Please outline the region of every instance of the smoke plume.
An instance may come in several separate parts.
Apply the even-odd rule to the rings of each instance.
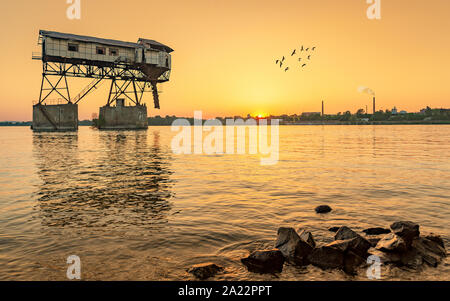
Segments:
[[[361,86],[358,89],[358,91],[361,93],[365,93],[370,95],[375,96],[375,92],[371,89],[367,87]]]

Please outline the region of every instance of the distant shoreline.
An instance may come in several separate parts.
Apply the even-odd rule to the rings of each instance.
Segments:
[[[294,126],[317,125],[450,125],[450,120],[437,121],[439,120],[435,120],[433,121],[383,121],[361,122],[337,121],[327,121],[324,122],[320,121],[314,121],[290,123],[284,123],[282,122],[278,125],[285,126]],[[31,123],[24,122],[13,124],[15,123],[10,123],[0,122],[0,127],[30,127]],[[149,124],[149,127],[156,126],[172,126],[169,124],[162,124]],[[93,124],[79,124],[79,126],[88,127],[93,126]]]
[[[379,121],[361,122],[339,121],[334,121],[324,122],[320,121],[314,122],[310,121],[308,122],[284,123],[280,123],[280,125],[434,125],[438,124],[442,125],[446,125],[450,124],[449,120],[438,121],[437,119],[433,121]]]

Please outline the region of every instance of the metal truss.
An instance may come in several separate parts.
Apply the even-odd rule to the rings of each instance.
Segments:
[[[61,62],[51,62],[43,61],[43,67],[41,89],[38,104],[44,103],[52,93],[57,93],[68,103],[78,103],[90,92],[99,85],[102,80],[111,79],[111,86],[107,104],[109,107],[119,96],[123,95],[132,101],[135,105],[140,105],[145,92],[153,92],[155,108],[159,108],[159,99],[156,84],[164,82],[169,80],[170,71],[165,72],[157,81],[150,82],[144,73],[137,68],[133,68],[129,65],[123,64],[115,64],[100,66]],[[91,83],[80,92],[76,97],[72,99],[70,94],[67,77],[90,78],[94,79]],[[130,98],[129,94],[133,94]],[[51,78],[55,79],[52,82]]]
[[[63,99],[69,103],[73,103],[71,101],[70,92],[68,86],[67,78],[66,75],[61,75],[57,81],[52,82],[51,78],[44,73],[42,78],[40,94],[38,104],[42,104],[53,92],[55,92],[60,95]],[[65,87],[60,87],[64,83]]]
[[[107,105],[108,106],[112,105],[120,96],[124,96],[136,105],[141,105],[141,103],[144,93],[150,91],[146,88],[151,85],[147,82],[138,81],[134,79],[112,79],[108,98]]]

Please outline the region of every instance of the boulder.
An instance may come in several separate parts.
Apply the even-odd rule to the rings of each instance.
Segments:
[[[423,258],[420,254],[416,249],[411,249],[406,252],[399,255],[401,260],[397,263],[406,266],[413,269],[418,269],[422,266],[423,262]]]
[[[310,263],[323,269],[343,268],[344,264],[344,252],[336,248],[328,246],[321,246],[323,247],[316,248],[309,254],[308,259]]]
[[[414,238],[419,237],[420,233],[419,229],[419,225],[413,222],[409,221],[400,221],[392,224],[390,227],[393,233],[400,237],[405,241],[408,246],[410,246]]]
[[[391,232],[391,230],[383,228],[377,227],[373,228],[369,228],[362,231],[368,235],[374,235],[387,234]]]
[[[332,227],[328,229],[328,231],[336,233],[340,228],[341,227]]]
[[[348,252],[344,254],[344,264],[343,268],[346,273],[352,275],[356,275],[357,268],[362,265],[365,261],[362,257],[358,255],[351,251]]]
[[[278,229],[278,235],[275,247],[280,250],[283,255],[287,260],[296,264],[302,265],[307,264],[307,256],[312,252],[313,248],[310,244],[302,239],[293,228],[285,228],[283,227]],[[303,235],[306,236],[306,234]]]
[[[440,236],[433,233],[431,233],[425,236],[425,238],[429,240],[433,241],[439,245],[443,248],[445,249],[445,245],[444,242]]]
[[[439,242],[436,242],[427,238],[420,237],[413,240],[411,248],[416,251],[422,258],[424,262],[431,266],[436,267],[443,257],[446,257],[446,249],[441,246]]]
[[[335,235],[335,240],[345,240],[357,237],[361,237],[361,236],[349,228],[350,227],[343,226],[339,228]]]
[[[369,243],[370,243],[372,247],[375,247],[381,239],[380,237],[370,237],[366,238]]]
[[[315,208],[316,213],[328,213],[332,211],[332,208],[330,206],[326,205],[321,205]]]
[[[337,240],[327,245],[327,246],[338,249],[345,253],[350,252],[352,252],[356,254],[361,257],[365,258],[367,255],[367,251],[372,247],[371,245],[367,240],[360,236],[345,240]]]
[[[213,263],[203,263],[205,264],[201,264],[195,265],[186,271],[192,274],[197,278],[202,280],[207,279],[213,277],[218,273],[222,271],[223,271],[223,267],[217,265]]]
[[[278,273],[282,272],[283,267],[285,259],[281,251],[277,249],[271,250],[258,250],[253,252],[247,257],[241,259],[241,262],[247,267],[249,271],[259,273]]]
[[[306,242],[313,248],[315,248],[316,244],[313,237],[311,232],[304,230],[300,229],[299,236],[302,240]]]
[[[415,269],[418,269],[425,263],[431,266],[436,267],[446,255],[446,250],[442,246],[440,240],[435,238],[434,234],[431,239],[424,237],[417,237],[412,241],[410,246],[408,247],[405,241],[400,237],[392,233],[387,235],[377,244],[376,248],[369,249],[368,254],[379,256],[383,263],[393,263],[398,265],[405,266]]]
[[[406,266],[414,269],[418,269],[422,266],[423,260],[421,255],[415,250],[409,250],[403,253],[389,253],[383,252],[374,248],[368,249],[369,256],[374,255],[380,258],[382,264],[394,264],[398,266]]]
[[[368,251],[368,256],[372,255],[376,256],[380,258],[382,264],[389,264],[394,263],[392,264],[397,264],[401,262],[401,257],[399,254],[395,253],[386,253],[379,250],[375,248],[370,248]]]
[[[379,250],[384,252],[399,253],[405,252],[409,249],[404,239],[392,233],[389,234],[385,235],[377,244],[375,248]]]

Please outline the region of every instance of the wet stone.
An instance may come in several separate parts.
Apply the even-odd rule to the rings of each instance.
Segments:
[[[328,246],[321,246],[323,247],[316,248],[312,251],[308,257],[309,262],[315,266],[319,267],[323,269],[343,268],[344,264],[344,252],[338,249]]]
[[[405,241],[400,237],[392,233],[385,236],[377,243],[376,248],[377,249],[384,252],[399,253],[405,252],[409,249]]]
[[[391,232],[391,231],[392,230],[383,228],[377,227],[373,228],[369,228],[362,231],[368,235],[374,235],[387,234]]]
[[[186,271],[194,275],[196,278],[204,280],[215,276],[219,272],[223,271],[223,267],[217,265],[213,263],[203,263],[205,264],[201,264],[195,265]]]
[[[277,249],[271,250],[258,250],[253,252],[247,257],[240,260],[246,266],[249,271],[259,273],[278,273],[282,272],[285,259],[281,251]]]
[[[275,244],[275,247],[280,250],[285,258],[289,261],[296,264],[303,265],[307,263],[306,258],[313,248],[310,244],[302,239],[293,228],[287,228],[284,227],[280,228],[279,227],[277,240]],[[306,239],[310,236],[304,233],[303,234]]]
[[[315,208],[316,213],[328,213],[332,211],[332,208],[330,206],[326,205],[321,205]]]

